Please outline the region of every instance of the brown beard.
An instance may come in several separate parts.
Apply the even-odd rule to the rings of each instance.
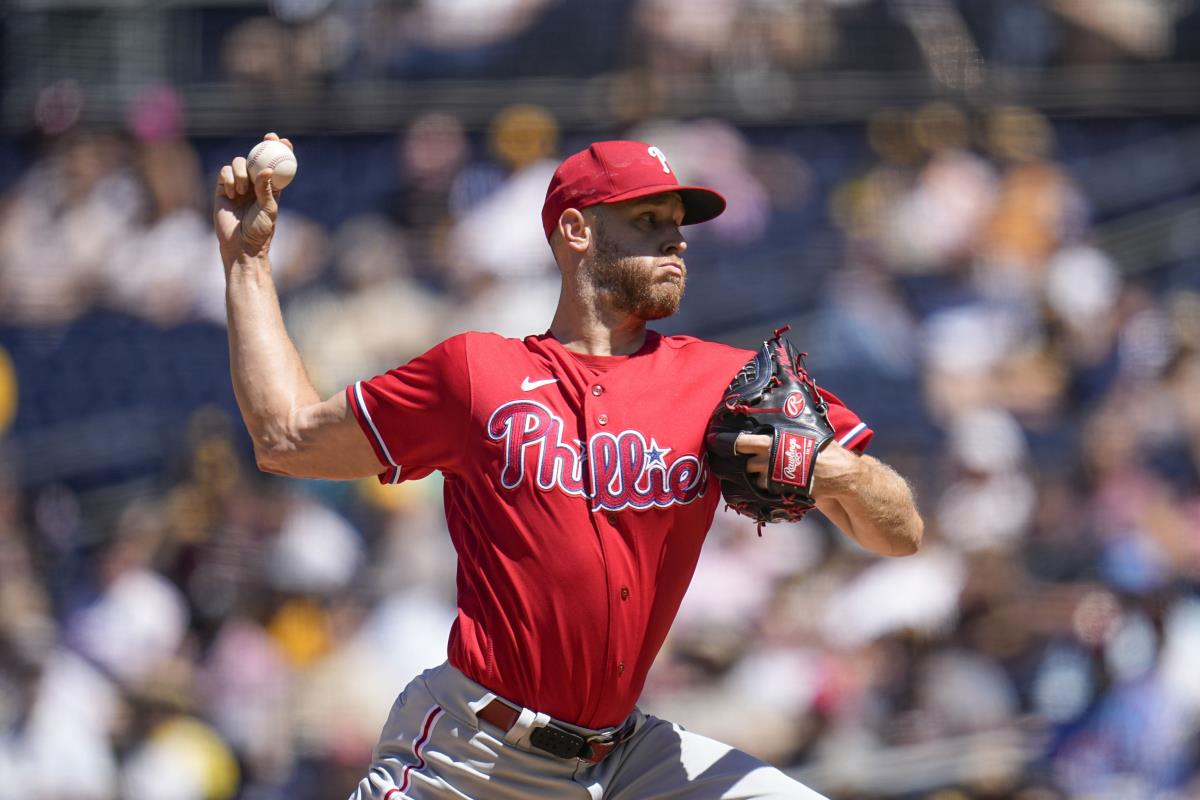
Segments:
[[[676,281],[655,280],[652,269],[643,263],[643,258],[621,249],[606,234],[603,223],[596,219],[595,224],[596,241],[591,270],[593,285],[599,293],[606,295],[615,310],[630,314],[646,321],[661,319],[674,314],[678,309],[686,284],[686,272]]]

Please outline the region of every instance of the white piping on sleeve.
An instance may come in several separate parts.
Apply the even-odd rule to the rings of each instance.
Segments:
[[[362,394],[361,385],[361,380],[355,382],[354,391],[355,399],[360,411],[367,422],[380,448],[387,459],[389,464],[399,470],[400,465],[393,459],[386,445],[367,408]]]
[[[861,422],[838,440],[839,445],[845,446],[860,434],[867,427],[865,422]]]

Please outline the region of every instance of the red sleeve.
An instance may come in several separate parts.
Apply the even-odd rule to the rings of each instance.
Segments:
[[[357,381],[346,388],[348,404],[384,469],[378,476],[381,483],[392,483],[424,477],[435,470],[453,470],[462,458],[471,408],[467,337],[460,335],[447,340],[406,364],[369,380]]]
[[[836,439],[843,447],[860,453],[864,452],[874,432],[850,409],[834,394],[818,386],[818,392],[828,403],[828,419],[834,430]]]

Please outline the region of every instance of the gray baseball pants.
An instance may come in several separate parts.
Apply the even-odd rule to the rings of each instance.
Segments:
[[[368,776],[361,781],[350,800],[610,800],[826,800],[822,796],[748,754],[636,710],[636,732],[598,763],[560,758],[531,746],[529,734],[548,718],[526,710],[508,732],[478,718],[475,713],[497,697],[447,663],[418,675],[397,698],[377,745]],[[604,733],[555,722],[584,736]]]

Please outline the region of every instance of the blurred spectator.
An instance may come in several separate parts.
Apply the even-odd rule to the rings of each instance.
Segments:
[[[131,506],[122,516],[111,543],[98,561],[96,596],[72,614],[66,625],[67,639],[87,657],[120,682],[135,687],[150,679],[176,655],[184,641],[189,622],[187,604],[181,592],[155,568],[155,561],[163,541],[161,518],[137,506]]]
[[[396,141],[397,160],[400,168],[399,185],[387,202],[389,214],[396,223],[409,231],[408,243],[412,253],[406,264],[415,276],[428,279],[437,284],[445,279],[432,268],[439,263],[440,251],[452,222],[452,213],[476,203],[476,189],[465,187],[474,182],[470,178],[470,147],[462,123],[452,115],[437,112],[421,115]],[[485,172],[484,186],[478,193],[489,193],[492,188]]]
[[[548,0],[489,0],[483,3],[476,0],[453,2],[424,0],[415,4],[411,14],[412,18],[411,27],[417,39],[427,46],[437,49],[458,50],[508,39],[528,25]]]
[[[7,193],[0,208],[0,315],[7,321],[32,325],[68,322],[85,312],[99,293],[105,261],[134,228],[142,204],[131,169],[128,142],[113,134],[75,131],[53,142],[46,158],[36,163],[15,187]]]
[[[328,396],[365,375],[379,374],[423,352],[444,328],[445,300],[412,280],[405,232],[381,216],[361,216],[341,224],[333,238],[332,249],[338,256],[333,266],[334,287],[306,292],[288,307],[286,314],[289,329],[315,385]]]
[[[950,421],[949,452],[957,474],[950,478],[935,510],[939,532],[960,549],[966,551],[989,548],[1011,549],[1027,531],[1035,512],[1036,490],[1028,476],[1028,456],[1023,434],[1016,420],[1001,410],[980,408],[963,412]]]
[[[224,285],[222,269],[206,212],[208,193],[203,190],[198,156],[188,143],[175,138],[143,143],[137,153],[137,165],[146,189],[145,217],[113,249],[106,262],[107,299],[118,309],[144,317],[165,328],[198,316],[217,322],[224,317]]]
[[[273,4],[279,18],[263,16],[253,17],[242,21],[229,32],[222,43],[222,64],[229,78],[236,83],[248,87],[263,87],[280,92],[290,91],[298,83],[312,83],[326,78],[344,68],[352,60],[354,45],[350,23],[340,14],[323,12],[327,3],[319,1],[314,3],[281,0]]]
[[[175,716],[155,724],[138,748],[128,757],[123,770],[123,794],[151,800],[229,800],[235,796],[240,783],[236,760],[226,745],[211,728],[198,720],[184,716]]]
[[[509,336],[529,335],[529,320],[547,316],[557,302],[560,280],[539,218],[546,190],[557,163],[558,123],[548,111],[539,107],[519,106],[503,109],[492,122],[489,133],[490,148],[507,176],[484,200],[462,210],[448,235],[446,254],[452,290],[461,304],[448,322],[449,330],[490,330]]]

